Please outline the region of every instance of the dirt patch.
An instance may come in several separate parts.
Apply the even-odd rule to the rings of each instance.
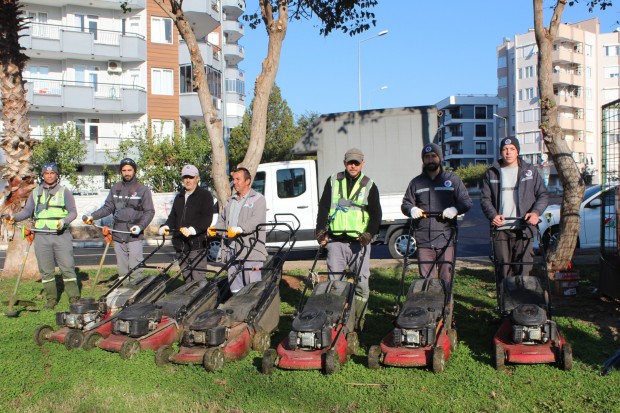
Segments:
[[[596,291],[590,291],[584,288],[579,290],[576,296],[570,297],[562,297],[552,296],[555,315],[576,319],[597,326],[600,334],[605,339],[609,339],[615,341],[620,341],[620,301],[615,299],[599,295]]]

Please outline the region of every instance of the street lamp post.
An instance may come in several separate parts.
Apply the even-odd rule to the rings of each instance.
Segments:
[[[370,92],[369,94],[368,101],[368,107],[370,110],[371,106],[371,98],[373,93],[376,93],[387,89],[389,87],[387,86],[383,86],[379,88]]]
[[[504,138],[508,137],[507,130],[507,120],[506,118],[494,113],[493,116],[502,119],[504,122]]]
[[[368,38],[359,40],[358,43],[358,100],[359,110],[362,110],[362,93],[361,72],[361,44],[366,41],[382,36],[386,35],[388,32],[388,30],[383,30],[377,34]]]

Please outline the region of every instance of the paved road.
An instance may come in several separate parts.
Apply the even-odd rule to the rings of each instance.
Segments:
[[[490,253],[488,222],[481,212],[479,199],[475,199],[473,208],[459,224],[459,232],[457,254],[458,258],[473,257],[488,257]],[[92,247],[88,248],[74,248],[76,266],[86,266],[99,265],[100,260],[103,253],[103,247]],[[172,246],[164,246],[148,261],[153,264],[169,263],[173,258],[174,252]],[[371,259],[391,259],[387,246],[380,246],[373,246],[371,255]],[[316,251],[299,251],[291,253],[289,260],[313,260]],[[104,265],[116,265],[116,260],[113,248],[109,248]],[[0,268],[4,266],[5,251],[0,251]],[[156,247],[152,246],[145,246],[145,254],[150,252]]]

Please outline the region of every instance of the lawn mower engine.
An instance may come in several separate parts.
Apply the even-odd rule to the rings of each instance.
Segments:
[[[117,318],[113,323],[112,332],[116,335],[127,335],[134,338],[143,336],[156,329],[163,316],[163,310],[159,307],[151,303],[139,303],[130,306],[120,312]]]
[[[184,333],[182,343],[185,346],[200,346],[211,347],[218,346],[223,343],[228,339],[230,328],[234,321],[232,318],[233,310],[211,309],[203,312],[199,314]]]
[[[546,311],[540,306],[533,304],[521,304],[514,309],[511,314],[512,330],[512,339],[515,344],[532,344],[545,343],[551,340],[555,340],[557,332],[557,327],[555,322],[547,319]]]
[[[99,322],[108,310],[105,301],[98,302],[93,298],[80,298],[77,303],[70,304],[68,312],[56,312],[56,325],[63,327],[67,327],[75,329],[87,330],[91,326]]]
[[[394,346],[417,347],[422,347],[432,345],[435,343],[438,321],[441,316],[441,310],[434,308],[425,308],[414,306],[405,306],[399,315],[396,321],[396,327],[393,331],[393,336]]]

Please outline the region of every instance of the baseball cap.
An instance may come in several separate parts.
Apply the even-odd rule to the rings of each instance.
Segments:
[[[195,165],[188,164],[183,167],[181,172],[181,176],[188,176],[195,177],[199,175],[199,172]]]
[[[363,152],[359,149],[355,148],[351,148],[345,153],[344,160],[347,163],[351,161],[356,161],[360,163],[364,162],[364,156]]]

